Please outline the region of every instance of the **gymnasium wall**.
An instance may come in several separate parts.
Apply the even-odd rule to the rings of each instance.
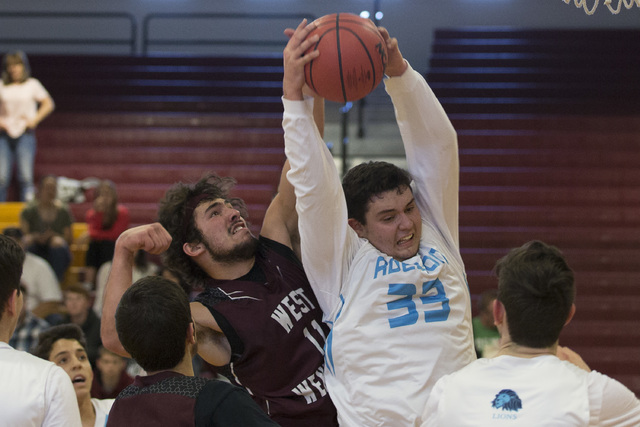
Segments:
[[[640,28],[640,8],[623,9],[615,16],[605,7],[603,0],[586,0],[590,8],[599,1],[598,9],[590,16],[574,5],[574,0],[567,4],[561,0],[379,0],[379,9],[385,14],[379,25],[385,25],[400,41],[403,53],[418,70],[426,70],[434,29],[444,27],[471,26],[511,26],[533,28]],[[316,17],[335,12],[347,12],[358,13],[363,10],[374,10],[374,0],[113,0],[108,1],[86,0],[3,0],[0,4],[0,40],[15,37],[45,37],[52,32],[58,37],[101,37],[106,33],[127,29],[122,23],[114,23],[76,22],[62,19],[56,24],[5,18],[6,12],[125,12],[131,14],[138,24],[138,39],[142,37],[141,26],[145,17],[154,13],[253,13],[260,14],[297,13]],[[231,20],[224,22],[203,20],[196,23],[192,21],[158,22],[150,28],[155,37],[188,36],[194,38],[241,38],[250,37],[263,40],[285,40],[282,31],[285,26],[294,26],[298,21],[283,20],[260,24],[253,22],[242,23]],[[40,45],[18,46],[30,52],[67,53],[78,47],[66,46],[62,47],[44,43]],[[215,54],[219,48],[201,45],[199,53]],[[91,53],[109,53],[114,49],[104,46],[92,48]],[[0,51],[5,51],[13,46],[0,43]],[[275,52],[281,48],[263,48]]]

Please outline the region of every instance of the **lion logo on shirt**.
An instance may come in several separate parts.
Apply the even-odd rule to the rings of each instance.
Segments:
[[[522,409],[522,404],[521,400],[517,394],[513,391],[509,389],[502,389],[496,396],[492,402],[492,407],[497,409],[501,409],[504,411],[513,411],[517,412],[518,410]]]

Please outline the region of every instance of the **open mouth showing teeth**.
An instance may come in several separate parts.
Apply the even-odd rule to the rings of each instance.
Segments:
[[[412,239],[414,235],[412,234],[402,239],[397,242],[398,244],[402,244],[407,242],[411,240]]]
[[[72,383],[76,384],[77,383],[85,383],[86,381],[84,377],[77,377],[72,380]]]
[[[243,224],[238,224],[240,225],[235,226],[232,231],[232,234],[235,234],[240,231],[246,228]]]

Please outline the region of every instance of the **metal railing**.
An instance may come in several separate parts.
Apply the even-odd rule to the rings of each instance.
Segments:
[[[134,16],[128,13],[74,12],[1,12],[0,17],[0,45],[6,46],[10,45],[16,47],[45,45],[50,46],[54,45],[65,46],[85,46],[90,47],[98,45],[109,46],[128,46],[130,54],[136,54],[137,22]],[[111,31],[107,37],[97,37],[77,36],[77,31],[70,29],[64,25],[65,20],[71,20],[74,26],[88,25],[90,20],[114,20],[119,21],[128,26],[128,34],[122,36],[120,31]],[[22,32],[30,36],[21,38],[14,30],[11,36],[3,36],[2,32],[11,30],[12,25],[16,22],[18,18],[20,27],[29,27],[28,20],[33,20],[35,26]],[[47,21],[47,25],[37,25],[37,20]],[[3,20],[8,20],[8,25],[1,25]]]
[[[305,17],[311,21],[316,18],[312,15],[306,14],[263,14],[241,13],[156,13],[146,15],[143,20],[142,29],[141,54],[147,55],[152,46],[210,46],[253,47],[261,49],[268,48],[277,48],[280,52],[286,44],[287,40],[282,35],[285,26],[278,27],[274,34],[278,35],[277,39],[270,40],[262,38],[225,38],[225,34],[207,38],[201,38],[198,32],[195,36],[190,36],[183,27],[179,27],[179,33],[173,36],[165,34],[171,33],[170,21],[176,23],[182,20],[189,20],[190,25],[195,25],[195,21],[200,21],[204,24],[209,23],[213,25],[229,24],[232,20],[236,25],[247,24],[253,21],[275,21],[279,20],[288,23],[284,25],[294,26]],[[162,38],[151,37],[151,29],[152,23],[164,20]],[[243,34],[243,31],[233,31],[234,35]]]

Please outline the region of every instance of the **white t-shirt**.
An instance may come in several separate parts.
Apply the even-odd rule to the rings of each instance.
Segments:
[[[4,124],[8,135],[13,138],[17,138],[25,132],[28,121],[36,117],[37,113],[38,103],[51,96],[36,78],[28,78],[25,82],[6,85],[0,81],[0,119]]]
[[[94,427],[105,427],[107,422],[108,416],[115,399],[100,399],[92,398],[91,401],[96,413],[96,419]]]
[[[27,251],[23,267],[23,272],[21,277],[21,281],[27,289],[25,302],[27,310],[31,311],[41,303],[45,302],[54,301],[62,302],[63,298],[61,289],[55,273],[48,262],[42,258]]]
[[[51,362],[39,358],[25,352],[15,350],[5,343],[0,341],[0,427],[28,427],[32,426],[61,427],[68,427],[81,426],[81,422],[76,395],[70,379],[65,371]]]
[[[431,388],[438,378],[461,368],[476,359],[473,343],[470,297],[458,244],[458,158],[456,134],[441,106],[421,75],[409,67],[404,75],[384,81],[392,98],[407,155],[408,168],[414,179],[413,192],[422,217],[422,236],[418,254],[401,263],[379,251],[348,226],[346,202],[334,161],[316,129],[312,117],[312,99],[299,102],[283,99],[284,107],[285,151],[292,167],[287,176],[296,192],[303,265],[324,314],[324,319],[332,328],[325,345],[325,377],[327,388],[338,411],[339,424],[343,426],[416,426]]]
[[[587,372],[568,362],[551,355],[525,358],[504,355],[489,359],[479,359],[456,373],[441,378],[433,389],[423,413],[423,427],[448,426],[564,426],[569,427],[585,426],[640,427],[640,403],[633,393],[617,381],[595,371]]]

